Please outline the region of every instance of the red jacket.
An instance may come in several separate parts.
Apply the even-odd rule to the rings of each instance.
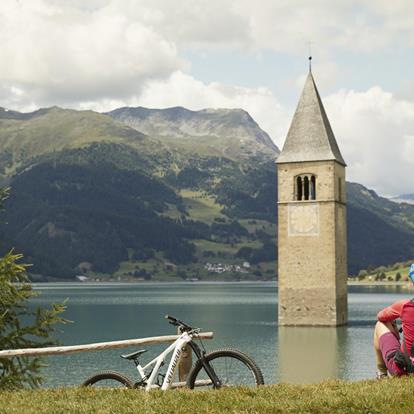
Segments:
[[[407,347],[407,351],[410,353],[411,347],[414,341],[414,302],[409,299],[405,299],[396,302],[390,306],[380,311],[377,316],[378,320],[382,322],[390,322],[395,320],[399,317],[401,319],[404,338]],[[404,346],[402,341],[401,346],[401,352],[404,352]]]

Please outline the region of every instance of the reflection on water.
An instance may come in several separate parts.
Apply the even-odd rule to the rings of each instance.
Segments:
[[[279,377],[282,382],[289,382],[302,383],[313,382],[328,378],[338,378],[338,340],[337,329],[317,327],[312,328],[302,327],[279,327],[279,350],[278,354],[279,362]]]
[[[309,383],[331,378],[340,378],[340,373],[341,361],[344,357],[344,351],[346,348],[346,337],[347,331],[345,327],[332,328],[330,327],[279,327],[278,331],[279,341],[278,357],[279,361],[279,379],[281,382],[300,383]]]
[[[384,307],[399,299],[410,296],[411,292],[403,287],[370,286],[351,286],[349,290],[349,323],[347,327],[327,328],[277,327],[277,289],[275,283],[168,283],[162,284],[148,283],[142,284],[52,284],[36,285],[43,295],[33,300],[33,304],[44,305],[70,298],[65,317],[75,322],[64,326],[58,336],[62,343],[66,345],[151,336],[168,335],[176,331],[164,321],[164,314],[169,313],[205,330],[212,330],[215,334],[214,341],[204,341],[208,350],[234,346],[252,356],[262,370],[266,383],[285,382],[312,382],[329,378],[357,379],[372,378],[375,373],[375,360],[372,348],[372,335],[377,312]],[[78,384],[95,370],[114,369],[136,378],[135,367],[118,357],[124,350],[109,350],[100,352],[75,354],[48,358],[47,386]],[[148,347],[148,360],[157,355],[165,345]]]

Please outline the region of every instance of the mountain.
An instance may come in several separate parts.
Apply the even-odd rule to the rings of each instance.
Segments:
[[[348,191],[350,203],[360,208],[364,208],[375,214],[380,218],[387,222],[392,223],[394,227],[397,227],[404,231],[410,231],[414,230],[414,208],[409,205],[395,203],[387,198],[379,196],[375,191],[370,190],[359,184],[353,183],[348,184]]]
[[[414,206],[397,204],[383,197],[379,196],[376,192],[356,183],[347,183],[348,201],[347,211],[348,217],[348,264],[350,271],[354,274],[363,267],[375,267],[374,263],[381,265],[390,264],[414,258]]]
[[[11,111],[0,110],[0,174],[5,178],[14,176],[25,168],[32,166],[46,159],[54,158],[58,154],[73,149],[85,148],[92,143],[104,143],[121,144],[131,146],[138,146],[149,153],[153,148],[147,148],[149,140],[144,140],[144,135],[120,123],[115,122],[107,116],[91,111],[75,111],[53,107],[23,114]]]
[[[211,155],[224,156],[233,159],[239,156],[247,156],[267,154],[273,156],[278,154],[279,150],[267,133],[263,131],[248,113],[241,109],[205,109],[198,111],[192,111],[182,107],[176,107],[164,109],[151,109],[140,107],[133,108],[129,107],[124,107],[112,111],[107,114],[140,132],[153,137],[162,137],[163,141],[179,147],[183,147],[187,150],[192,149],[199,154],[201,150]]]
[[[193,277],[204,279],[272,278],[275,274],[276,252],[276,217],[277,181],[275,163],[279,150],[246,112],[238,109],[190,111],[182,107],[160,110],[141,108],[121,108],[108,114],[52,107],[28,113],[22,113],[0,109],[0,178],[11,185],[12,192],[2,219],[8,223],[0,226],[3,253],[12,246],[26,255],[26,260],[35,264],[30,272],[50,277],[71,278],[80,273],[96,278],[110,277],[125,279],[141,278],[163,280]],[[349,269],[354,274],[365,268],[414,258],[414,206],[395,204],[358,184],[348,183],[348,231]],[[242,267],[247,261],[251,267]]]

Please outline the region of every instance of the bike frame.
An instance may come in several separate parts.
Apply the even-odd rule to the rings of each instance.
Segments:
[[[163,364],[168,354],[173,352],[161,389],[164,390],[171,388],[174,375],[183,351],[185,345],[191,342],[193,338],[192,334],[187,332],[183,332],[178,339],[162,352],[159,356],[155,358],[146,365],[142,367],[138,362],[137,368],[142,380],[146,380],[147,384],[144,389],[148,391],[154,388],[158,388],[158,385],[154,384],[158,374],[159,369]],[[152,366],[154,366],[149,378],[146,378],[145,372]]]

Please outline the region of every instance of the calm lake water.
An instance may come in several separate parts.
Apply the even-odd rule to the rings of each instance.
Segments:
[[[395,301],[408,296],[412,293],[403,287],[386,287],[350,286],[349,291],[349,323],[347,327],[333,328],[301,328],[277,326],[277,289],[274,283],[204,283],[93,284],[47,284],[35,285],[42,295],[32,301],[37,305],[45,305],[68,298],[66,317],[74,322],[61,327],[61,331],[57,336],[64,345],[76,344],[174,334],[176,330],[164,320],[164,315],[168,313],[215,334],[215,340],[204,341],[208,351],[228,345],[237,348],[252,356],[262,370],[266,383],[287,382],[311,382],[329,378],[356,379],[373,378],[375,371],[375,359],[372,347],[372,335],[377,311]],[[47,380],[44,386],[54,386],[79,384],[94,371],[108,369],[119,370],[136,379],[136,371],[131,363],[120,358],[120,354],[129,350],[109,350],[48,358],[45,373]],[[165,345],[147,347],[148,351],[142,358],[142,362],[150,361]]]

